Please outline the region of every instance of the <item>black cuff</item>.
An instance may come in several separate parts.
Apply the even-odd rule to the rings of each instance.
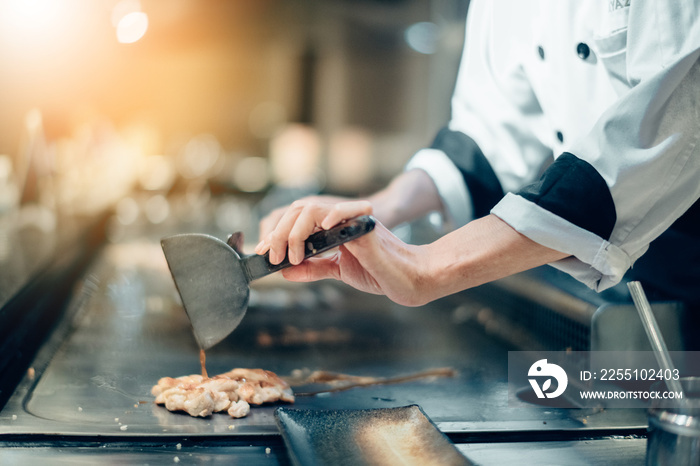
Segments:
[[[504,195],[501,185],[492,168],[475,141],[463,133],[454,131],[444,127],[437,135],[430,148],[438,149],[444,152],[459,169],[466,183],[473,204],[474,218],[484,217],[497,204]]]
[[[700,200],[698,200],[679,218],[671,225],[670,229],[694,236],[700,239]]]
[[[564,153],[551,164],[538,181],[525,187],[517,194],[576,225],[597,235],[602,238],[609,240],[616,221],[616,212],[614,202],[606,182],[594,167],[587,162],[569,153]]]

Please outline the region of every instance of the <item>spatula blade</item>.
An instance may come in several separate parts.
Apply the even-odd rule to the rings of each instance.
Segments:
[[[207,349],[220,342],[236,328],[244,316],[247,308],[249,297],[249,284],[238,253],[222,241],[212,236],[201,234],[181,234],[162,239],[161,244],[169,267],[200,348]]]

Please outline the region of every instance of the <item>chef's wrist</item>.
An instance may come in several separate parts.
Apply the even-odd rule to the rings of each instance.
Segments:
[[[417,261],[421,264],[417,267],[416,278],[414,288],[421,297],[421,304],[428,303],[451,294],[449,286],[446,279],[446,271],[450,264],[444,263],[442,256],[433,252],[434,245],[432,244],[418,246],[422,260]]]
[[[397,267],[398,275],[402,284],[400,288],[399,296],[388,296],[393,300],[405,306],[414,307],[426,304],[449,294],[442,291],[445,284],[442,280],[441,266],[432,254],[430,245],[406,245],[400,260],[404,264]]]
[[[432,211],[442,211],[443,207],[437,190],[431,178],[422,169],[413,169],[399,175],[384,189],[367,198],[373,207],[375,217],[387,227],[392,228],[402,223],[411,221],[421,217]]]
[[[452,245],[448,245],[439,241],[420,246],[424,260],[421,260],[420,277],[415,286],[424,297],[426,303],[436,300],[471,287],[472,286],[465,274],[471,267],[470,258],[461,251],[454,249]]]

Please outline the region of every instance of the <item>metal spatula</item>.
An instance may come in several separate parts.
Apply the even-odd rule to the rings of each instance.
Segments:
[[[291,266],[287,258],[277,265],[271,265],[267,254],[261,255],[254,254],[241,256],[240,246],[241,234],[235,234],[229,240],[228,244],[212,236],[201,234],[181,234],[162,239],[161,244],[170,270],[193,328],[194,334],[201,349],[208,349],[221,341],[236,328],[246,313],[249,299],[249,282]],[[375,227],[375,219],[370,216],[361,216],[341,224],[331,229],[317,232],[306,239],[305,258],[309,258],[366,234]]]

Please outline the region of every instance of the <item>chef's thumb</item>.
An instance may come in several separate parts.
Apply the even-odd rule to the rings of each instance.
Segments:
[[[281,270],[284,278],[293,282],[309,282],[332,278],[340,281],[340,269],[336,255],[326,257],[315,257],[304,260],[301,264]]]

